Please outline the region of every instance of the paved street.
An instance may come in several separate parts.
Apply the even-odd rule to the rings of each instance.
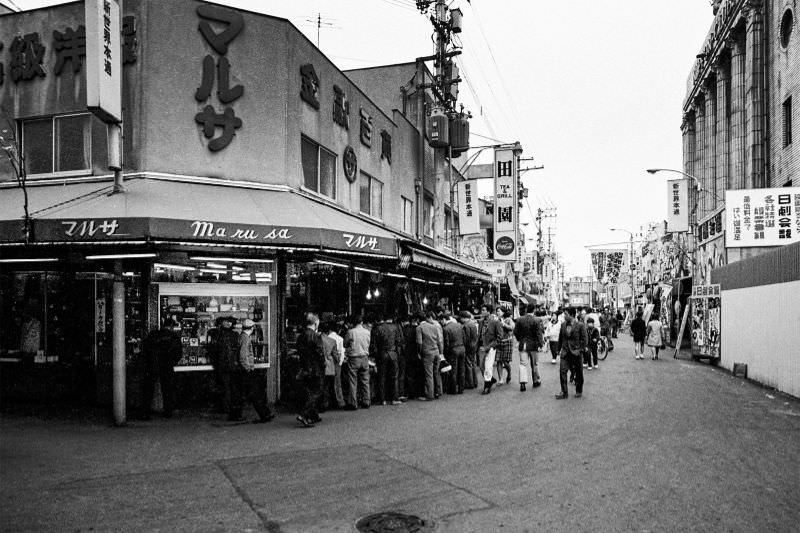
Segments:
[[[287,412],[268,425],[228,425],[215,415],[178,412],[175,419],[135,422],[119,430],[89,415],[30,416],[4,413],[2,420],[0,511],[3,531],[352,531],[358,517],[383,510],[404,511],[436,522],[439,531],[639,531],[797,531],[800,513],[800,403],[706,365],[686,360],[634,361],[629,338],[623,338],[599,370],[586,373],[585,398],[556,401],[558,365],[540,364],[544,386],[521,394],[514,381],[485,397],[474,391],[428,403],[416,402],[355,412],[327,412],[318,428],[301,429]]]

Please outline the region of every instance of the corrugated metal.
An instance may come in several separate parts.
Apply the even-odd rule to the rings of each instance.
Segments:
[[[711,283],[720,284],[722,290],[729,290],[781,283],[785,283],[800,280],[800,242],[778,248],[768,253],[754,257],[741,260],[712,270],[711,275]],[[800,294],[795,295],[800,299]]]

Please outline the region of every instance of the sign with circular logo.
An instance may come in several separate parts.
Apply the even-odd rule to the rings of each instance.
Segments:
[[[513,239],[506,236],[498,238],[495,244],[495,250],[499,255],[506,256],[510,256],[514,252],[515,248],[515,244]]]
[[[343,165],[345,176],[350,183],[353,183],[355,181],[357,169],[357,158],[355,152],[352,147],[348,145],[344,150],[343,159]]]

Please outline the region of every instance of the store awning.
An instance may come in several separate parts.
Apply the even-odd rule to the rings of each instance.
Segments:
[[[421,265],[448,273],[491,283],[491,275],[483,270],[458,260],[433,251],[427,251],[419,249],[417,243],[407,242],[404,248],[405,254],[410,260],[411,265]]]
[[[109,196],[112,187],[105,183],[87,183],[28,187],[29,212],[33,220],[32,242],[82,242],[159,241],[196,242],[328,250],[384,257],[397,257],[398,245],[395,235],[379,226],[342,211],[322,201],[318,201],[285,188],[255,189],[152,179],[134,179],[125,182],[125,193]],[[20,189],[6,189],[0,196],[0,242],[22,242],[23,195]]]

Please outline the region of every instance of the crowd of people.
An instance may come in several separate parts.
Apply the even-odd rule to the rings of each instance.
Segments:
[[[568,381],[574,383],[577,399],[583,394],[584,370],[598,369],[597,342],[602,335],[609,342],[616,337],[622,322],[622,314],[583,308],[567,307],[550,314],[533,304],[528,304],[514,321],[513,310],[507,307],[482,305],[476,316],[466,309],[455,315],[449,311],[433,311],[400,318],[378,314],[367,317],[356,315],[340,322],[322,321],[315,312],[306,312],[304,326],[294,342],[298,364],[294,382],[302,393],[297,420],[303,427],[312,427],[321,421],[320,412],[330,408],[349,410],[366,409],[374,405],[400,405],[410,399],[433,401],[445,394],[459,394],[482,386],[481,393],[488,396],[496,385],[509,384],[512,378],[512,357],[515,345],[519,353],[518,382],[521,393],[540,386],[539,354],[549,351],[552,365],[559,361],[560,392],[554,397],[561,399],[569,398]],[[222,318],[210,348],[222,404],[230,421],[241,421],[245,400],[252,404],[258,416],[257,422],[268,422],[275,416],[268,404],[263,373],[255,371],[251,335],[254,324],[249,318],[233,329],[233,319]],[[171,366],[180,356],[181,345],[171,320],[166,319],[160,330],[151,333],[145,344],[145,351],[155,363],[145,384],[145,398],[152,397],[152,384],[157,375],[161,381],[165,416],[172,413]],[[654,360],[662,343],[660,321],[655,317],[646,325],[640,310],[631,325],[636,357],[643,358],[644,342],[651,346]]]

